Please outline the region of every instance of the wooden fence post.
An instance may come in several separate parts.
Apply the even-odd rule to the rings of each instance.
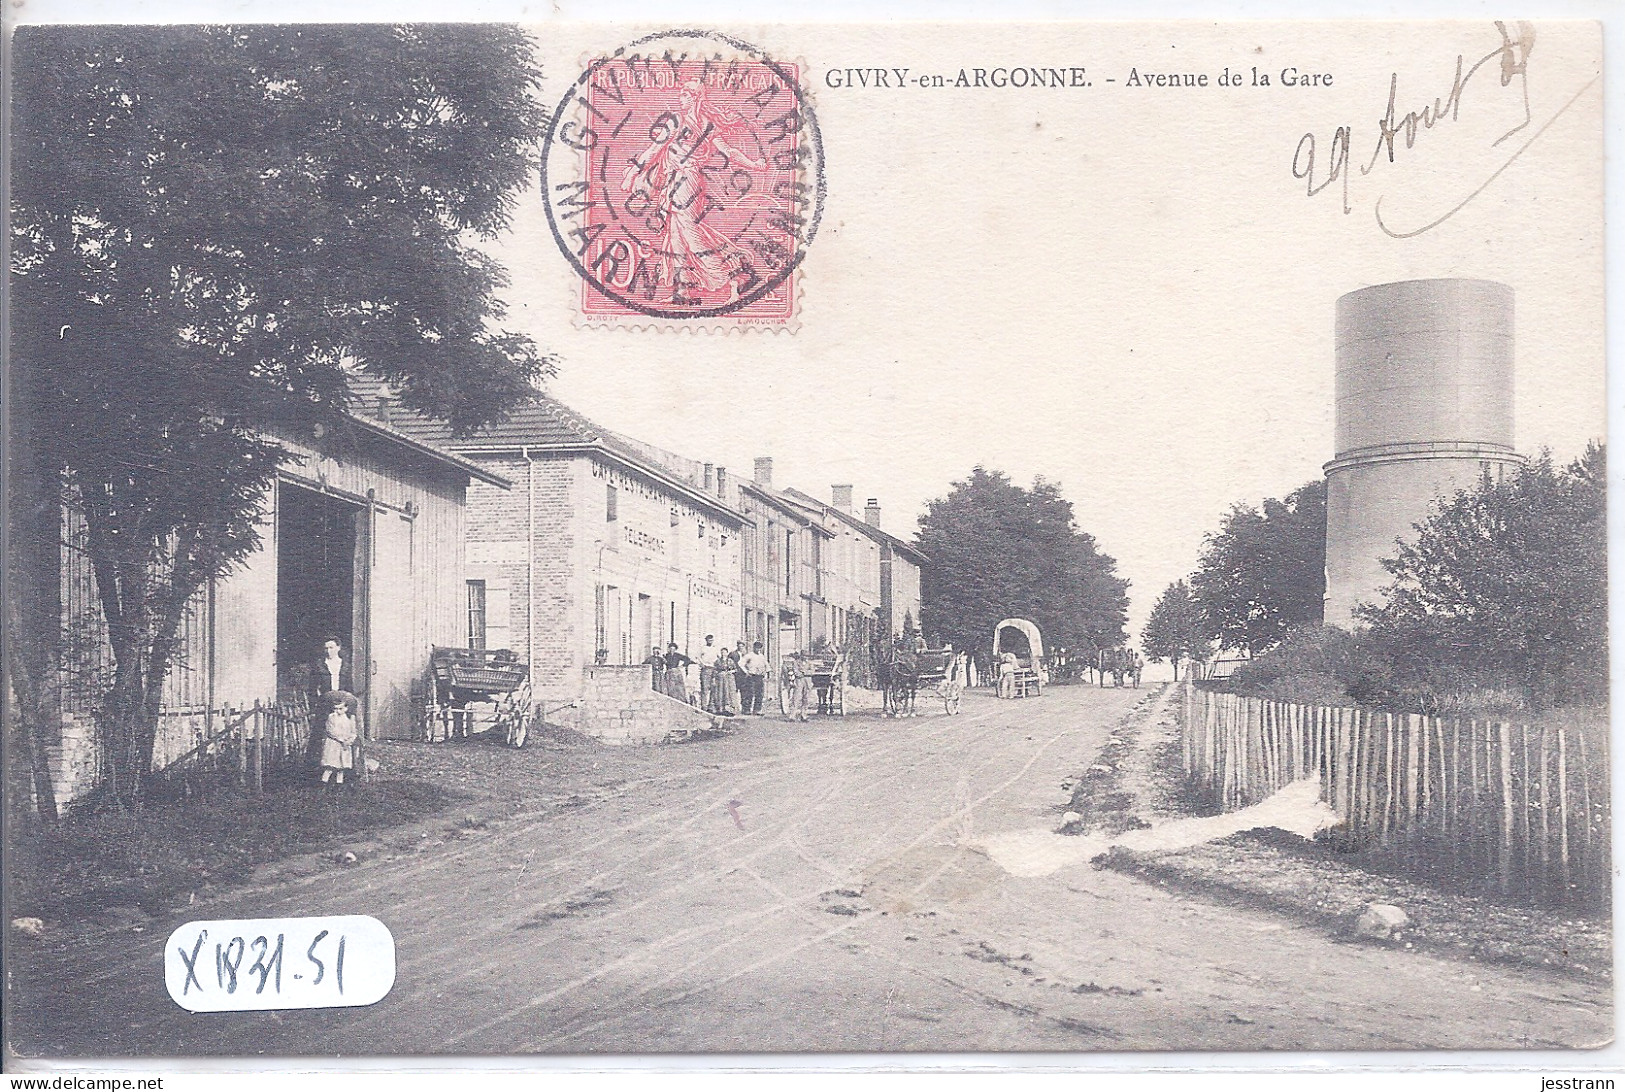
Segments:
[[[263,740],[264,730],[264,716],[260,704],[256,702],[255,716],[254,749],[253,768],[254,772],[253,789],[255,795],[263,795],[263,776],[264,754]]]
[[[1501,786],[1503,829],[1501,856],[1501,890],[1504,894],[1509,890],[1512,841],[1512,792],[1510,767],[1511,751],[1507,722],[1498,722],[1501,757]]]
[[[1568,818],[1569,814],[1567,787],[1566,754],[1567,754],[1565,730],[1561,724],[1557,729],[1558,794],[1561,877],[1563,895],[1566,901],[1570,885],[1570,867]]]

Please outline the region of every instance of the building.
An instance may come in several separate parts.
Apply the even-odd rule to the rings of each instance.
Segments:
[[[403,433],[383,422],[353,415],[346,427],[313,435],[274,434],[294,454],[262,501],[261,546],[243,565],[209,584],[192,604],[182,624],[181,653],[166,682],[152,767],[163,768],[215,732],[223,709],[287,701],[306,687],[306,669],[319,657],[323,638],[336,635],[346,651],[367,739],[413,737],[432,646],[463,643],[468,621],[464,564],[465,500],[471,482],[500,495],[510,487],[502,475]],[[65,638],[60,741],[49,752],[59,802],[69,802],[96,785],[101,773],[94,714],[113,662],[78,514],[64,511],[58,583]]]
[[[876,498],[869,498],[862,519],[852,512],[853,486],[833,485],[829,505],[792,488],[784,494],[816,518],[829,534],[819,559],[825,615],[814,623],[817,634],[838,645],[848,644],[855,628],[867,638],[900,635],[910,625],[917,627],[920,619],[921,569],[927,559],[916,548],[881,529],[881,509]]]
[[[1336,322],[1335,458],[1326,464],[1327,512],[1325,622],[1346,628],[1354,625],[1356,604],[1377,601],[1390,579],[1380,560],[1393,555],[1396,539],[1408,538],[1436,498],[1472,485],[1483,473],[1499,475],[1520,460],[1513,450],[1513,291],[1505,285],[1482,280],[1440,279],[1381,284],[1346,294],[1338,300]]]
[[[827,617],[820,561],[833,534],[814,515],[773,487],[773,459],[761,456],[754,461],[753,478],[739,485],[739,506],[746,519],[742,551],[743,631],[747,643],[761,642],[771,665],[776,669],[784,655],[807,649],[814,639],[813,620]]]
[[[600,427],[551,397],[539,395],[502,423],[457,439],[441,424],[414,417],[405,426],[421,439],[448,446],[492,476],[512,480],[511,490],[477,483],[470,489],[467,525],[467,628],[458,644],[512,649],[530,665],[534,696],[553,719],[614,740],[657,738],[665,733],[601,724],[616,717],[596,704],[599,698],[652,723],[678,716],[673,700],[650,694],[644,663],[653,648],[671,643],[697,657],[707,634],[729,647],[743,635],[742,532],[746,519],[736,505],[737,487],[722,469],[685,460]]]

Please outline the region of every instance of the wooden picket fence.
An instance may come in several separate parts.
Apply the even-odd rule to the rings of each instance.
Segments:
[[[267,780],[300,774],[311,768],[312,723],[307,699],[302,694],[290,700],[272,703],[257,701],[250,707],[226,706],[192,715],[192,748],[165,763],[159,776],[187,785],[233,783],[257,793],[262,791]],[[362,744],[356,744],[356,770],[363,769]]]
[[[1403,872],[1469,890],[1495,891],[1535,902],[1569,905],[1596,904],[1607,898],[1611,870],[1609,766],[1605,748],[1581,730],[1565,726],[1454,719],[1349,708],[1309,706],[1209,691],[1186,683],[1183,688],[1183,750],[1186,773],[1209,802],[1227,812],[1259,802],[1293,781],[1318,776],[1323,799],[1342,820],[1333,835],[1339,842]]]

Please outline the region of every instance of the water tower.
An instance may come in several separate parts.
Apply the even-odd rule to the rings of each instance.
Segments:
[[[1505,284],[1473,279],[1430,279],[1376,285],[1341,296],[1336,313],[1335,458],[1324,466],[1327,484],[1326,623],[1350,628],[1356,603],[1381,601],[1380,590],[1392,580],[1379,561],[1395,554],[1395,539],[1414,537],[1413,525],[1425,520],[1432,500],[1473,484],[1486,471],[1497,476],[1520,461],[1513,448],[1513,290]]]

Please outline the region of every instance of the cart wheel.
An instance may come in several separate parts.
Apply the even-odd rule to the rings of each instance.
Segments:
[[[790,713],[791,697],[787,681],[781,672],[778,681],[778,702],[781,715],[787,717]]]

